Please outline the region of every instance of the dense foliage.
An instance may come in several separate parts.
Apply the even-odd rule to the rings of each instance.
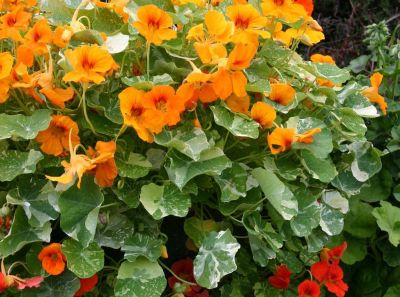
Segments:
[[[370,32],[368,40],[372,54],[354,61],[348,69],[339,69],[331,57],[316,54],[307,62],[296,51],[300,43],[310,47],[324,39],[323,29],[312,17],[312,1],[176,0],[172,1],[112,0],[106,3],[95,0],[1,0],[0,35],[0,147],[1,258],[0,291],[11,296],[113,296],[117,297],[298,296],[344,296],[347,290],[361,296],[382,296],[388,284],[397,285],[383,274],[376,295],[368,295],[372,281],[359,272],[376,268],[393,275],[390,268],[398,264],[396,253],[400,238],[397,224],[398,174],[396,155],[400,138],[395,113],[399,109],[393,98],[398,96],[399,50],[386,34],[380,42]],[[388,265],[370,265],[374,261],[381,261],[380,252]],[[378,67],[365,72],[370,60]],[[395,67],[384,58],[397,61]],[[342,270],[341,262],[352,266]],[[370,249],[375,256],[366,256]]]

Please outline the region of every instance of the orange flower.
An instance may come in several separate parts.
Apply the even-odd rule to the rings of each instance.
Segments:
[[[239,97],[244,97],[247,93],[246,91],[247,79],[241,70],[243,70],[250,66],[251,61],[256,53],[257,48],[253,45],[249,44],[247,45],[240,43],[235,46],[228,58],[221,62],[218,71],[213,76],[212,80],[213,84],[212,85],[215,92],[220,98],[224,100],[229,97],[232,93]]]
[[[0,103],[2,103],[6,102],[9,97],[9,91],[10,87],[8,81],[6,80],[0,80]]]
[[[207,103],[215,101],[218,97],[215,93],[210,82],[211,78],[211,74],[204,73],[199,69],[192,63],[191,63],[194,70],[187,76],[184,82],[178,89],[176,93],[185,103],[185,106],[189,108],[193,108],[199,99],[202,103]]]
[[[273,83],[275,84],[271,84],[271,91],[269,95],[269,99],[282,105],[288,105],[294,100],[296,93],[295,89],[291,86],[289,84],[283,83]]]
[[[24,11],[22,7],[18,8],[13,11],[6,14],[0,18],[0,39],[9,38],[15,41],[22,41],[22,37],[19,31],[25,31],[28,29],[32,14]]]
[[[133,25],[138,31],[142,36],[144,36],[148,43],[154,43],[155,45],[159,45],[165,40],[169,40],[177,37],[177,33],[170,28],[173,26],[173,20],[166,12],[154,5],[151,4],[140,7],[137,12],[138,21],[134,22]]]
[[[43,18],[35,23],[35,24],[28,32],[24,37],[24,47],[28,48],[32,51],[33,55],[40,55],[47,54],[48,50],[47,45],[51,43],[53,37],[53,33],[48,23],[47,19]],[[30,64],[26,66],[31,66]]]
[[[183,100],[179,96],[175,95],[175,90],[170,86],[164,85],[166,86],[154,86],[151,91],[147,92],[144,97],[143,106],[147,109],[150,116],[151,121],[147,121],[147,125],[148,129],[154,133],[160,133],[164,125],[173,126],[177,124],[180,120],[180,116],[181,112],[185,109]],[[153,121],[155,117],[161,119],[161,122],[157,121]]]
[[[227,52],[224,45],[229,42],[234,32],[234,23],[230,21],[226,21],[224,16],[222,13],[215,10],[211,10],[205,15],[206,35],[203,24],[200,24],[190,29],[187,36],[187,40],[195,40],[194,47],[203,64],[217,64],[219,60],[227,56]]]
[[[45,271],[51,275],[60,275],[65,269],[66,258],[64,254],[62,253],[61,248],[61,244],[57,243],[52,243],[42,249],[38,256],[39,260],[42,262],[42,266]]]
[[[295,129],[293,128],[277,128],[270,134],[268,134],[267,141],[268,139],[268,144],[272,154],[278,154],[286,151],[291,148],[292,143],[297,142],[305,143],[309,144],[313,142],[313,135],[321,132],[320,128],[311,129],[301,134],[296,134]]]
[[[230,20],[234,21],[235,27],[235,32],[232,38],[233,42],[238,43],[251,43],[258,44],[258,36],[261,36],[262,38],[266,38],[270,37],[270,33],[263,30],[268,22],[267,18],[260,15],[258,11],[250,4],[242,4],[229,6],[228,5],[226,13]]]
[[[314,9],[314,7],[313,0],[294,0],[294,2],[299,4],[303,6],[305,9],[308,15],[311,16]]]
[[[0,80],[6,79],[10,76],[13,65],[14,59],[12,55],[8,52],[1,52],[0,55]]]
[[[111,74],[118,66],[113,59],[107,50],[96,45],[84,45],[72,50],[66,50],[65,55],[74,70],[67,73],[63,78],[66,83],[71,81],[75,82],[88,83],[92,82],[96,84],[99,84],[105,80],[105,76]]]
[[[48,71],[39,75],[38,84],[41,88],[40,93],[44,94],[50,101],[53,104],[61,108],[65,108],[65,102],[70,101],[74,96],[74,90],[71,88],[64,89],[55,87],[53,80],[53,61],[50,55],[49,57],[49,64]]]
[[[110,0],[109,2],[105,3],[98,0],[94,0],[95,5],[102,8],[106,8],[112,10],[117,14],[122,17],[123,21],[126,23],[127,23],[129,19],[129,15],[125,10],[126,5],[129,3],[129,0]]]
[[[335,65],[336,63],[334,59],[331,56],[327,55],[315,54],[310,57],[310,60],[315,63],[324,63],[331,64]],[[336,86],[334,85],[336,84],[331,81],[326,79],[322,79],[318,78],[317,81],[318,85],[332,88],[332,87]]]
[[[263,129],[267,128],[271,128],[275,119],[276,119],[276,113],[275,109],[271,106],[263,102],[256,102],[253,106],[251,110],[251,118],[260,124],[260,125]]]
[[[94,160],[92,160],[86,155],[81,154],[77,154],[77,151],[80,145],[76,145],[73,149],[71,138],[72,131],[71,129],[69,142],[70,158],[70,163],[63,161],[61,163],[65,170],[64,174],[58,177],[48,176],[46,174],[46,178],[52,181],[67,185],[73,183],[77,176],[78,180],[77,186],[80,190],[81,181],[84,173],[93,170],[96,166]]]
[[[92,158],[96,166],[94,169],[96,183],[102,187],[108,187],[112,186],[114,179],[118,176],[117,167],[114,159],[114,155],[116,150],[116,143],[113,141],[108,142],[98,141],[96,144],[95,150],[89,146],[88,153],[89,157]]]
[[[268,144],[272,154],[280,154],[278,153],[284,152],[290,149],[295,137],[295,129],[293,128],[276,128],[272,133],[267,135]]]
[[[225,102],[226,102],[227,106],[233,111],[239,113],[248,114],[249,112],[250,102],[250,98],[248,95],[241,97],[237,97],[237,96],[233,94],[227,98]]]
[[[123,116],[125,125],[133,127],[136,131],[139,137],[143,140],[150,143],[154,141],[152,133],[149,130],[146,125],[147,122],[153,120],[156,125],[160,125],[162,123],[162,119],[158,118],[150,118],[149,114],[143,104],[144,92],[133,87],[129,87],[123,91],[119,94],[120,104],[120,109]]]
[[[283,18],[286,22],[293,23],[307,16],[307,13],[304,7],[301,5],[293,2],[293,0],[264,0],[261,6],[264,15],[277,18]]]
[[[37,4],[37,0],[4,0],[0,1],[0,8],[2,8],[2,10],[13,10],[20,7],[24,7],[28,8],[36,5]]]
[[[75,146],[80,143],[80,139],[78,135],[79,131],[78,125],[70,118],[68,116],[60,115],[53,115],[49,127],[45,130],[38,133],[36,140],[42,144],[40,148],[45,153],[50,155],[59,156],[65,151],[63,150],[69,150],[69,136],[71,130],[71,137],[72,145]]]
[[[71,27],[67,26],[58,26],[54,32],[53,42],[57,47],[61,48],[65,48],[69,43],[73,34],[73,31]]]
[[[98,282],[98,277],[96,273],[95,275],[91,276],[93,277],[83,279],[79,279],[80,281],[80,287],[78,291],[76,292],[74,296],[78,297],[82,296],[87,293],[91,292],[97,284]]]
[[[305,143],[309,144],[313,142],[313,135],[314,135],[321,132],[321,129],[319,128],[313,128],[301,134],[296,134],[296,136],[295,141],[298,142]]]
[[[382,111],[382,112],[385,116],[387,113],[387,104],[385,101],[384,97],[379,94],[379,88],[381,84],[383,79],[383,75],[381,73],[377,72],[372,75],[370,79],[371,85],[372,86],[362,91],[362,95],[363,95],[368,98],[370,102],[375,103],[377,103]]]
[[[311,61],[315,63],[324,63],[331,64],[335,65],[336,63],[334,59],[331,56],[327,55],[317,54],[313,54],[310,58]]]

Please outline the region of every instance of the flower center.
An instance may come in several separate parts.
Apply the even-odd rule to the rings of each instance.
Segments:
[[[285,0],[274,0],[274,3],[279,6],[282,6],[284,4]]]
[[[85,70],[89,70],[93,69],[95,65],[95,61],[91,61],[87,55],[85,55],[82,60],[82,66]]]
[[[151,30],[155,30],[159,29],[160,25],[160,23],[158,19],[149,19],[148,24],[149,29]]]
[[[12,16],[8,17],[6,22],[9,27],[13,27],[16,23],[16,18]]]
[[[239,29],[245,30],[246,29],[249,27],[250,20],[248,18],[244,18],[238,17],[235,21],[235,27]]]
[[[155,102],[155,105],[157,109],[162,111],[165,112],[167,111],[167,104],[166,106],[167,101],[165,97],[161,96],[162,97],[157,98]]]
[[[144,111],[143,107],[139,106],[134,106],[136,105],[132,106],[131,110],[130,111],[131,116],[133,117],[137,117],[141,116]]]

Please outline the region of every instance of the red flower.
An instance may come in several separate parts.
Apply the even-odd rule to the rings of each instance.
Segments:
[[[315,282],[311,280],[306,280],[299,284],[298,289],[298,296],[301,297],[319,297],[320,295],[320,286]]]
[[[189,258],[185,258],[176,262],[172,265],[171,269],[176,275],[185,280],[189,282],[196,283],[193,272],[193,260]],[[190,286],[184,283],[180,283],[178,279],[173,276],[168,278],[168,284],[170,288],[174,290],[177,283],[178,283],[185,288],[183,294],[187,297],[208,297],[209,295],[208,291],[203,289],[202,287],[197,285],[195,286]]]
[[[4,292],[8,287],[8,285],[6,277],[3,273],[0,272],[0,293]]]
[[[82,296],[86,293],[91,292],[94,288],[98,282],[98,278],[97,274],[96,274],[89,278],[80,279],[80,287],[78,291],[76,292],[74,296],[78,296],[76,297]]]
[[[344,243],[340,245],[331,249],[328,248],[324,248],[321,252],[320,257],[322,261],[329,261],[327,262],[338,264],[345,251],[347,248],[347,242],[342,242]]]
[[[23,290],[26,288],[36,288],[40,287],[40,284],[44,281],[44,277],[42,276],[36,276],[38,277],[34,277],[26,279],[25,279],[22,281],[16,281],[15,283],[15,287],[19,290]]]
[[[274,287],[278,289],[285,289],[289,287],[290,283],[290,279],[291,273],[289,269],[288,269],[286,265],[282,265],[278,266],[274,275],[269,277],[268,280],[269,284]]]
[[[317,279],[321,284],[325,285],[328,290],[329,291],[334,294],[338,297],[343,297],[348,289],[347,284],[343,280],[344,275],[342,269],[338,264],[331,264],[325,261],[321,261],[316,263],[311,266],[311,272],[315,279]]]

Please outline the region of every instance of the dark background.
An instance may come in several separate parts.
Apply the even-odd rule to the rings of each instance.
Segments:
[[[364,35],[364,27],[375,22],[379,22],[386,19],[390,28],[393,28],[400,24],[400,0],[384,0],[380,1],[372,0],[317,0],[313,2],[315,6],[313,16],[319,23],[323,27],[326,39],[313,47],[306,50],[306,54],[318,53],[328,54],[334,57],[338,65],[343,66],[347,65],[351,60],[364,53],[366,49],[363,43]]]

